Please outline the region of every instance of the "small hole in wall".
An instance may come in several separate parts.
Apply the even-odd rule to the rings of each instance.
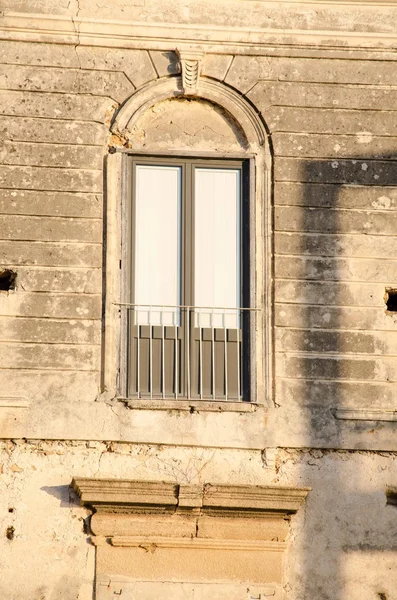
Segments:
[[[397,312],[397,289],[386,289],[385,296],[385,301],[388,313],[389,312]]]
[[[15,532],[15,528],[12,526],[11,526],[7,528],[6,532],[6,536],[8,540],[13,540],[14,538]]]
[[[17,273],[13,271],[8,269],[3,269],[5,270],[0,270],[0,291],[7,291],[7,292],[15,289],[16,283]]]
[[[384,593],[379,593],[378,596],[379,596],[379,600],[387,600],[387,595]]]
[[[8,512],[10,513],[14,513],[14,508],[10,507],[9,509],[8,507]]]

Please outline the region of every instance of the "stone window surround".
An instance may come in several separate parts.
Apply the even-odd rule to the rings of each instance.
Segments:
[[[162,410],[179,409],[183,410],[252,412],[257,405],[271,406],[273,389],[272,380],[272,286],[271,171],[272,161],[265,127],[255,110],[242,96],[220,82],[200,76],[194,91],[189,90],[188,95],[203,99],[220,106],[239,124],[249,142],[247,152],[236,155],[205,154],[205,158],[218,158],[231,157],[250,160],[251,170],[250,196],[252,209],[250,229],[254,232],[250,255],[256,257],[251,267],[251,305],[261,309],[256,315],[255,334],[250,351],[250,356],[254,357],[251,368],[251,388],[254,392],[250,402],[227,402],[191,400],[144,400],[120,398],[118,391],[118,368],[126,363],[121,351],[123,337],[119,316],[121,292],[120,262],[123,258],[121,245],[122,215],[121,201],[126,184],[126,154],[144,153],[112,146],[106,162],[107,211],[106,220],[106,289],[104,346],[103,399],[121,399],[129,408]],[[175,97],[183,97],[187,95],[182,86],[182,76],[164,78],[144,86],[132,95],[116,115],[111,126],[111,139],[126,140],[137,119],[156,103]],[[194,153],[181,150],[178,155],[201,157],[199,153]],[[149,148],[144,154],[164,156],[164,153],[153,152]]]
[[[193,582],[206,586],[216,582],[244,588],[245,592],[241,597],[257,597],[249,594],[256,588],[261,597],[271,596],[276,600],[283,598],[283,557],[286,550],[290,516],[297,512],[307,497],[310,488],[245,485],[181,484],[173,482],[75,478],[71,485],[79,497],[82,505],[93,511],[90,523],[91,542],[96,546],[96,570],[97,596],[99,600],[123,591],[127,597],[142,582],[151,583],[153,596],[158,597],[159,585],[185,585]]]

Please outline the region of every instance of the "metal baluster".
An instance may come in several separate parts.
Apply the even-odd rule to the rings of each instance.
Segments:
[[[137,312],[136,310],[137,330],[138,331],[137,338],[137,390],[138,398],[140,398],[140,327],[138,314],[139,312],[139,307]]]
[[[177,306],[176,309],[174,313],[174,323],[175,345],[175,397],[177,400],[178,396],[178,338],[177,317]]]
[[[240,400],[240,348],[240,320],[241,314],[237,319],[237,386],[238,400]]]
[[[149,361],[150,365],[149,370],[149,377],[150,397],[152,400],[153,396],[152,374],[152,367],[153,363],[152,358],[152,306],[150,306],[149,309],[149,332],[150,330],[149,339]]]
[[[187,330],[187,350],[186,348],[187,354],[187,398],[190,399],[190,307],[187,307],[187,326],[186,324]]]
[[[227,352],[227,329],[226,324],[227,326],[226,317],[226,311],[224,311],[223,323],[224,327],[224,359],[225,381],[225,396],[226,402],[228,399],[228,373]]]
[[[161,308],[163,309],[161,314],[162,334],[162,394],[163,400],[165,397],[165,363],[164,365],[165,359],[165,335],[164,314],[164,306]]]
[[[212,372],[212,397],[215,401],[216,391],[215,368],[215,350],[214,327],[214,308],[212,308],[211,317],[211,358],[212,362],[211,366]]]
[[[199,320],[198,318],[199,332],[199,357],[200,377],[200,382],[199,380],[200,388],[200,399],[204,398],[203,397],[202,390],[202,373],[203,369],[202,356],[202,339],[201,318],[201,309],[199,309],[199,314],[198,312]]]

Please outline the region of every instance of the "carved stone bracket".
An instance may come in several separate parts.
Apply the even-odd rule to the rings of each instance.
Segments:
[[[201,72],[203,53],[198,51],[189,50],[191,51],[176,49],[176,52],[178,56],[181,67],[183,93],[186,95],[198,95],[199,80]]]

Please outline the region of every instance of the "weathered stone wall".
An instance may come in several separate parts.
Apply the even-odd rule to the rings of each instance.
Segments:
[[[94,549],[87,540],[86,516],[69,487],[72,477],[99,477],[244,484],[312,486],[306,506],[292,519],[284,587],[290,600],[314,598],[388,600],[396,597],[393,567],[395,508],[385,505],[385,485],[396,483],[395,417],[397,318],[385,312],[385,289],[396,287],[396,129],[395,46],[397,10],[391,3],[291,3],[227,1],[214,11],[214,2],[125,0],[106,2],[38,0],[4,0],[0,20],[0,267],[17,272],[16,289],[0,293],[0,436],[3,440],[0,461],[0,595],[15,600],[91,599],[94,579]],[[106,247],[104,176],[111,120],[125,101],[148,82],[180,73],[175,48],[188,42],[204,51],[202,74],[236,90],[251,103],[266,123],[273,162],[271,198],[274,221],[274,397],[252,411],[133,410],[100,394],[103,363],[103,259]],[[178,118],[183,130],[174,148],[202,150],[227,141],[233,151],[237,148],[229,126],[203,102],[199,109],[202,121],[212,118],[216,133],[189,127],[189,102],[181,101]],[[141,145],[164,151],[175,129],[169,127],[169,104],[166,100],[155,109],[156,132],[145,137],[153,122],[148,112],[139,121]]]
[[[378,600],[380,592],[389,600],[394,600],[396,587],[395,560],[395,529],[396,507],[386,505],[384,488],[397,477],[397,454],[387,453],[278,449],[267,453],[222,449],[195,449],[177,446],[161,447],[130,444],[85,442],[20,441],[2,442],[0,456],[1,473],[0,484],[0,539],[2,576],[0,586],[0,593],[11,600],[31,599],[44,600],[91,600],[94,574],[94,547],[89,543],[87,518],[90,512],[79,507],[77,498],[69,485],[72,477],[130,478],[185,483],[213,482],[233,484],[292,485],[313,487],[304,506],[291,520],[284,586],[288,599],[305,600],[309,597],[357,600],[364,598]]]

